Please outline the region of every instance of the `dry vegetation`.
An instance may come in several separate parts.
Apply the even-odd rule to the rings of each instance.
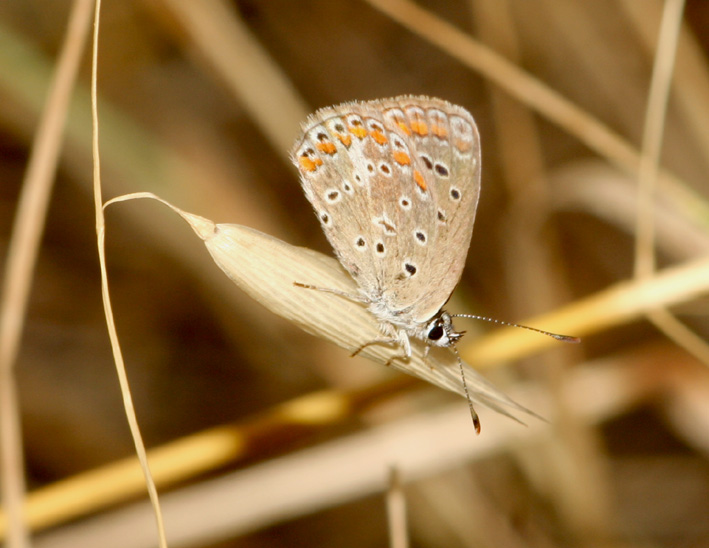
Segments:
[[[158,451],[152,460],[172,547],[324,546],[359,547],[388,545],[384,493],[390,465],[399,469],[407,504],[412,547],[709,546],[709,374],[706,356],[709,229],[709,129],[708,2],[689,0],[684,10],[655,196],[640,219],[652,229],[657,261],[636,236],[640,149],[648,143],[646,113],[663,5],[660,0],[465,0],[411,4],[404,0],[312,1],[270,0],[103,0],[98,67],[104,198],[137,191],[152,191],[183,209],[219,222],[245,225],[297,245],[331,253],[286,157],[303,118],[318,106],[411,93],[437,96],[466,107],[478,121],[483,147],[483,191],[466,270],[449,310],[527,323],[583,337],[583,345],[570,347],[520,330],[491,333],[490,325],[457,320],[468,332],[460,353],[515,400],[548,419],[525,418],[526,427],[482,408],[482,435],[475,437],[464,401],[437,388],[415,384],[396,373],[301,331],[243,293],[217,268],[199,240],[171,210],[146,199],[114,205],[107,212],[107,257],[114,311],[145,445]],[[118,387],[101,303],[91,180],[90,67],[87,42],[75,90],[35,271],[23,277],[32,284],[16,366],[28,502],[40,547],[154,547],[157,538],[141,475],[126,459],[134,454]],[[6,0],[0,4],[0,261],[3,266],[47,90],[65,36],[71,1]],[[651,114],[662,120],[662,103]]]

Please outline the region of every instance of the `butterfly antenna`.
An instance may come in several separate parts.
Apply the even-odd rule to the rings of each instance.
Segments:
[[[479,417],[473,406],[473,402],[470,396],[464,372],[463,363],[456,347],[454,346],[451,347],[455,354],[459,365],[462,383],[464,391],[465,396],[469,405],[470,412],[473,423],[477,435],[479,435],[481,431],[481,426]]]
[[[451,317],[463,317],[472,319],[481,320],[500,325],[512,327],[516,327],[539,333],[553,338],[562,342],[577,344],[581,342],[580,338],[572,336],[554,333],[529,326],[504,321],[478,315],[460,314],[456,314]]]

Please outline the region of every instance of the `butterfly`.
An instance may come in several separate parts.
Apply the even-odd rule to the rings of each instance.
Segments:
[[[358,294],[295,283],[300,286],[334,293],[364,304],[379,323],[381,337],[367,342],[354,351],[354,355],[371,344],[391,344],[401,349],[401,354],[390,359],[408,360],[412,356],[411,339],[419,339],[426,344],[424,357],[432,347],[454,347],[463,333],[455,330],[451,315],[443,309],[461,277],[471,240],[481,185],[481,151],[479,134],[473,117],[463,108],[440,99],[421,96],[401,96],[396,98],[347,103],[318,110],[306,121],[290,155],[299,172],[302,186],[339,261],[357,283]],[[471,315],[455,315],[483,319],[506,325],[518,325]],[[468,397],[477,431],[479,422]],[[467,395],[462,363],[458,357],[464,387]],[[557,337],[564,337],[532,328],[527,328]]]

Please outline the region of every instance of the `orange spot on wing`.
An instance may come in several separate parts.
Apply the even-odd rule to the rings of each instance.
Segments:
[[[362,139],[367,135],[367,131],[364,127],[358,126],[349,126],[348,129],[351,133],[360,139]]]
[[[420,120],[415,120],[411,122],[411,128],[413,132],[421,136],[425,136],[429,133],[428,127],[426,123]]]
[[[300,156],[299,161],[300,167],[305,171],[312,172],[316,170],[319,166],[323,164],[322,160],[318,158],[312,159],[305,156]]]
[[[336,152],[336,148],[335,144],[330,141],[323,141],[316,145],[317,149],[322,152],[329,155],[334,155]]]
[[[380,145],[384,145],[388,142],[388,138],[382,133],[376,130],[371,130],[370,134],[375,141],[376,142]]]
[[[401,151],[395,151],[393,154],[394,159],[398,164],[403,166],[405,165],[409,165],[411,164],[411,160],[410,156],[406,153]]]
[[[404,133],[408,136],[409,135],[411,135],[411,129],[407,126],[405,122],[401,121],[397,121],[398,126],[402,131]]]
[[[350,135],[336,134],[337,137],[346,148],[350,147],[352,141]]]
[[[466,153],[470,151],[472,147],[472,145],[469,141],[461,139],[457,139],[454,141],[454,145],[457,150],[462,153]]]
[[[418,170],[414,170],[414,180],[421,190],[425,192],[427,190],[427,186],[423,176]]]
[[[448,132],[446,128],[442,126],[439,126],[435,125],[431,127],[431,132],[437,137],[441,138],[445,138],[448,136]]]

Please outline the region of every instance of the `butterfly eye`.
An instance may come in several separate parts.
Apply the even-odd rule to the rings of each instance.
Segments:
[[[444,334],[444,330],[442,326],[440,325],[436,325],[429,331],[427,337],[431,340],[436,341],[442,338]]]

